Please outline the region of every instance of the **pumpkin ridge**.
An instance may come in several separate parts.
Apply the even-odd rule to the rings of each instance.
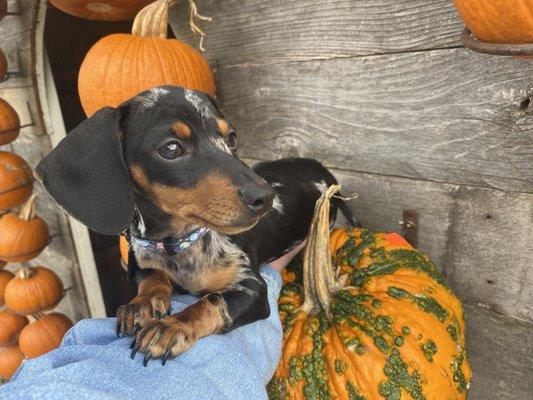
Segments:
[[[160,69],[161,73],[163,76],[163,81],[165,82],[169,82],[170,80],[171,79],[167,79],[167,71],[163,62],[162,63],[162,59],[161,54],[159,50],[159,46],[155,45],[153,47],[157,56],[158,57],[156,57],[159,62]]]
[[[131,65],[130,60],[134,60],[128,56],[132,53],[132,49],[137,45],[137,49],[142,46],[142,39],[137,37],[134,35],[130,40],[126,40],[122,41],[123,47],[124,48],[123,53],[122,61],[119,70],[125,70],[124,65]],[[120,85],[120,96],[122,99],[126,99],[130,97],[130,93],[123,93],[126,87],[125,82],[130,80],[132,78],[124,74],[120,74],[122,81]],[[142,89],[138,87],[136,92],[142,91]],[[110,61],[113,58],[111,54],[114,54],[110,52]],[[111,76],[114,80],[115,75]],[[138,93],[133,93],[135,95]]]
[[[183,46],[176,46],[175,49],[178,55],[178,59],[180,62],[181,67],[186,77],[185,78],[186,86],[191,86],[190,81],[190,77],[192,72],[192,66],[190,65],[189,58],[186,56],[184,48],[181,47]],[[170,46],[170,42],[166,44]]]
[[[112,49],[108,49],[109,44],[105,42],[106,59],[104,64],[105,66],[105,70],[108,71],[114,64],[113,54],[117,54],[120,50],[120,54],[124,54],[127,55],[131,45],[135,42],[134,40],[128,41],[125,35],[117,36],[111,35],[110,38],[119,39],[116,44]],[[115,94],[114,91],[116,86],[113,81],[116,79],[116,72],[103,74],[103,93],[107,94],[105,99],[106,103],[114,107],[116,106],[113,100]],[[125,55],[122,59],[119,70],[123,69],[123,65],[127,62],[128,59]],[[120,88],[122,98],[125,98],[123,92],[123,86],[121,83]],[[126,78],[126,76],[119,74],[122,80]],[[108,83],[109,80],[113,91],[109,92],[110,85]],[[103,52],[99,51],[98,56],[99,58]],[[111,96],[108,94],[111,93]]]

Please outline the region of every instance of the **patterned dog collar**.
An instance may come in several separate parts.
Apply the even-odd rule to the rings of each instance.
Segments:
[[[175,255],[184,252],[194,243],[206,234],[211,229],[203,227],[201,227],[181,237],[169,237],[159,241],[154,241],[131,235],[131,240],[135,241],[138,245],[144,249],[152,251],[166,252],[169,255]]]

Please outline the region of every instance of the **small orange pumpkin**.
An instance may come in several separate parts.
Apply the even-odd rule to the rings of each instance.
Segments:
[[[35,195],[32,195],[26,203],[18,216],[13,213],[6,214],[0,218],[0,236],[2,239],[0,242],[0,259],[9,262],[25,262],[39,255],[49,242],[49,232],[46,222],[35,214]]]
[[[24,159],[13,153],[0,151],[0,211],[15,207],[25,202],[30,197],[32,190],[33,178],[31,169]]]
[[[28,319],[24,316],[13,314],[6,311],[0,311],[0,347],[4,347],[12,345],[17,343],[18,335],[23,328],[29,323]]]
[[[20,366],[24,359],[24,355],[18,346],[17,345],[4,348],[0,348],[0,377],[4,379],[10,379]]]
[[[106,106],[114,107],[144,90],[163,85],[176,85],[205,92],[214,97],[215,85],[212,72],[206,60],[193,48],[181,41],[167,38],[168,12],[168,0],[159,0],[143,8],[136,17],[132,29],[132,34],[112,34],[100,39],[87,53],[80,68],[78,79],[78,92],[84,110],[87,116]]]
[[[7,73],[7,69],[8,65],[6,57],[4,53],[0,50],[0,81],[4,80],[6,77]]]
[[[127,20],[133,18],[140,9],[154,0],[50,0],[50,3],[62,11],[71,15],[82,18],[91,20],[108,21],[114,21]]]
[[[20,120],[18,114],[8,102],[0,98],[0,145],[4,145],[10,143],[18,137],[20,130]],[[0,80],[5,74],[5,72],[2,76],[2,61],[3,53],[0,52]]]
[[[4,305],[4,294],[5,288],[7,284],[14,276],[14,274],[9,271],[5,270],[0,270],[0,305]]]
[[[19,341],[19,345],[21,350],[27,358],[33,358],[44,354],[58,347],[65,334],[73,325],[70,319],[64,315],[59,313],[52,313],[43,316],[36,321],[28,325],[20,332]]]
[[[463,21],[476,38],[489,43],[512,43],[516,44],[533,43],[533,2],[530,0],[509,0],[505,1],[485,0],[454,0],[455,5]]]
[[[19,314],[30,314],[52,308],[60,301],[63,295],[63,284],[57,275],[49,269],[41,266],[36,267],[25,267],[21,268],[15,272],[15,277],[7,285],[4,294],[5,303],[10,310]]]

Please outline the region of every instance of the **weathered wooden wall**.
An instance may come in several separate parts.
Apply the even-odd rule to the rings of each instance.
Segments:
[[[527,399],[533,386],[533,372],[528,362],[533,356],[530,344],[533,318],[533,76],[533,62],[476,54],[462,47],[458,37],[463,26],[450,0],[320,0],[224,0],[199,1],[199,12],[213,17],[213,23],[204,23],[206,56],[216,70],[219,102],[239,133],[240,154],[251,162],[288,156],[316,157],[333,169],[347,193],[358,192],[359,198],[350,205],[361,220],[373,229],[398,230],[404,208],[419,210],[419,246],[433,257],[467,307],[468,339],[475,376],[470,399]],[[197,40],[188,28],[186,8],[183,1],[174,8],[171,23],[176,36],[196,46]],[[503,357],[506,361],[497,368],[493,366]]]
[[[0,147],[1,151],[12,151],[24,158],[32,168],[50,151],[51,144],[45,128],[40,101],[37,91],[35,64],[35,32],[38,1],[28,0],[8,1],[8,10],[17,15],[7,15],[0,23],[0,47],[7,57],[9,78],[0,83],[0,97],[9,102],[19,114],[23,126],[19,137],[11,144]],[[67,314],[74,321],[89,315],[85,295],[71,236],[66,217],[44,191],[39,183],[34,183],[34,193],[38,194],[37,205],[37,214],[46,221],[53,237],[50,245],[36,258],[28,262],[29,265],[43,265],[55,271],[61,278],[65,288],[69,288],[65,297],[54,310]],[[20,264],[8,264],[7,269],[15,270]]]

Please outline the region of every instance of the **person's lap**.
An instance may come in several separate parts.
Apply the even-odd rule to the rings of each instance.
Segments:
[[[150,360],[147,367],[142,366],[143,354],[137,354],[134,360],[130,358],[131,337],[116,338],[114,318],[81,320],[67,333],[60,348],[37,359],[25,361],[9,383],[0,387],[0,398],[5,399],[154,399],[251,399],[266,399],[265,385],[273,374],[278,362],[281,349],[282,331],[277,310],[277,300],[281,284],[280,273],[269,267],[264,267],[262,274],[268,284],[271,313],[269,318],[244,326],[222,335],[213,335],[202,339],[190,350],[162,366],[161,360]],[[176,312],[195,302],[195,297],[186,295],[173,297],[172,311]]]

